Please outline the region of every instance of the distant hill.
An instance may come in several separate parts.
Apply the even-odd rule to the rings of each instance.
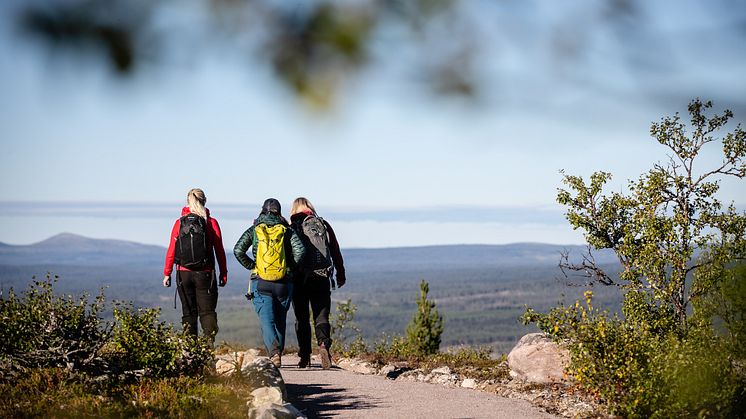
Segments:
[[[117,266],[148,265],[156,261],[162,262],[166,248],[122,240],[94,239],[69,233],[61,233],[40,242],[29,245],[9,245],[4,243],[0,244],[0,264],[13,266],[44,265],[108,266]]]
[[[432,268],[455,269],[462,267],[513,267],[543,265],[556,265],[562,251],[569,251],[576,256],[585,250],[585,246],[571,245],[567,246],[537,243],[517,243],[502,245],[453,245],[367,249],[343,249],[347,267],[353,265],[362,269],[378,269],[406,267],[410,269]],[[162,264],[165,253],[165,247],[144,244],[128,241],[108,239],[95,239],[69,233],[62,233],[32,245],[10,245],[0,242],[0,265],[16,266],[43,265],[108,266],[145,266]],[[614,263],[615,259],[610,252],[600,252],[596,257],[600,264]],[[233,262],[232,252],[228,251],[228,260]]]

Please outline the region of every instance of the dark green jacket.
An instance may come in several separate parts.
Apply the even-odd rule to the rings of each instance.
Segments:
[[[254,270],[257,250],[256,246],[252,246],[256,241],[255,225],[264,223],[268,226],[272,226],[278,224],[285,224],[287,228],[284,242],[286,255],[292,255],[292,260],[287,261],[288,266],[291,271],[298,265],[305,253],[305,248],[302,242],[294,230],[287,225],[282,218],[272,214],[260,214],[251,227],[245,231],[239,239],[234,247],[234,255],[241,265],[250,270]],[[251,246],[252,252],[253,259],[246,254]]]

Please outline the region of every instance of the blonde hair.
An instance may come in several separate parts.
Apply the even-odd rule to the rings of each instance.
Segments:
[[[187,202],[190,212],[198,215],[206,219],[207,217],[207,212],[205,206],[206,202],[206,198],[205,194],[202,190],[197,188],[194,188],[189,190],[187,194]]]
[[[316,216],[316,211],[314,207],[308,199],[304,197],[297,197],[293,202],[290,214],[291,216],[296,214],[307,210],[312,212]]]

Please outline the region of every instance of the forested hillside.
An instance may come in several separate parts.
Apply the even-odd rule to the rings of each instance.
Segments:
[[[564,246],[530,243],[504,245],[473,245],[372,249],[343,249],[348,276],[348,284],[332,293],[335,301],[351,300],[359,309],[355,318],[366,339],[371,342],[386,334],[402,333],[414,310],[419,280],[424,279],[429,282],[432,297],[445,317],[444,347],[465,344],[492,345],[498,353],[506,352],[521,335],[532,329],[522,325],[517,320],[526,305],[533,307],[551,307],[561,300],[574,301],[581,293],[579,288],[565,285],[568,281],[557,267],[561,252],[566,251],[578,256],[586,249],[581,246]],[[34,275],[41,276],[49,271],[60,276],[56,291],[74,294],[85,292],[96,294],[102,286],[108,299],[131,301],[136,305],[147,307],[163,307],[163,318],[176,322],[180,320],[180,308],[174,309],[174,290],[161,287],[163,257],[165,248],[115,240],[95,240],[71,234],[62,234],[30,246],[0,245],[0,284],[5,291],[10,287],[22,290]],[[229,253],[229,282],[221,291],[218,308],[220,331],[217,339],[252,345],[260,345],[259,327],[252,306],[244,297],[249,275]],[[598,297],[613,303],[618,297],[613,290],[600,290]],[[596,261],[614,267],[614,259],[608,254],[599,254]],[[294,343],[293,333],[288,333],[289,342]],[[291,310],[289,322],[294,322]]]

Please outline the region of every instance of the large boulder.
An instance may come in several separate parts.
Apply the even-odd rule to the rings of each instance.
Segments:
[[[263,387],[253,391],[251,394],[253,398],[249,405],[249,410],[248,415],[249,419],[291,419],[306,418],[306,416],[298,410],[291,404],[285,402],[281,391],[276,387]]]
[[[550,383],[564,381],[566,377],[564,370],[569,360],[569,353],[567,349],[560,346],[554,342],[546,335],[542,333],[533,333],[523,336],[509,354],[507,359],[513,378],[531,383]]]
[[[241,352],[234,352],[218,355],[216,361],[216,374],[225,376],[236,375],[254,389],[248,402],[248,418],[253,419],[288,419],[305,418],[306,416],[289,403],[287,403],[287,390],[280,371],[269,358],[259,355],[258,351],[254,349]]]

